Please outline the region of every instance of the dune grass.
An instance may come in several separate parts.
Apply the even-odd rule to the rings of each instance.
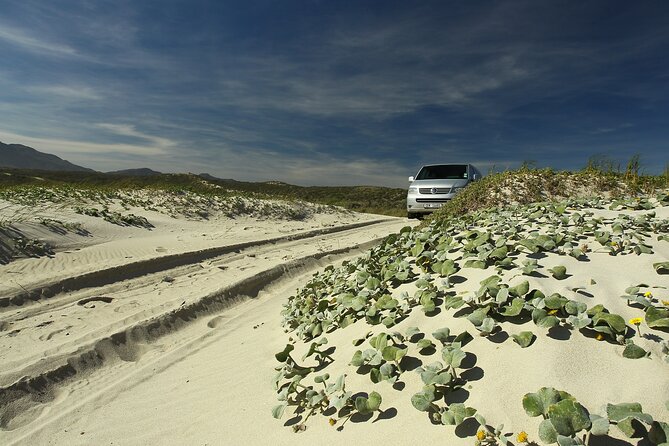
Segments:
[[[20,186],[70,187],[104,193],[112,193],[117,190],[150,189],[174,191],[182,190],[205,196],[217,196],[242,195],[260,199],[277,199],[289,201],[298,200],[324,205],[339,206],[352,211],[395,216],[405,216],[405,189],[370,186],[349,186],[331,187],[319,186],[305,187],[276,182],[246,182],[218,179],[208,176],[200,176],[192,174],[166,174],[147,176],[135,176],[82,172],[59,172],[7,169],[0,169],[0,190]]]
[[[669,169],[661,175],[654,176],[638,174],[638,162],[633,159],[628,164],[626,171],[614,170],[611,166],[591,162],[583,169],[577,172],[557,171],[549,168],[537,169],[525,166],[520,169],[491,174],[470,185],[439,210],[428,218],[426,222],[452,217],[461,216],[477,210],[515,205],[525,205],[544,201],[561,200],[569,198],[584,198],[601,196],[615,199],[640,194],[650,194],[659,189],[669,188]]]

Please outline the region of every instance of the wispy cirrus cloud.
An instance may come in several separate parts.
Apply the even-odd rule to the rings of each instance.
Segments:
[[[68,85],[58,84],[48,85],[42,84],[26,87],[27,91],[35,95],[40,95],[54,96],[60,99],[85,100],[97,101],[103,99],[105,96],[95,89],[85,85]]]
[[[9,25],[5,23],[0,23],[0,40],[18,47],[23,50],[34,53],[37,53],[43,56],[60,57],[79,57],[80,55],[77,50],[68,45],[54,42],[45,38],[30,33],[26,30]]]
[[[130,137],[137,140],[147,142],[150,147],[158,149],[166,149],[175,146],[176,142],[166,138],[145,133],[138,131],[133,125],[123,124],[98,123],[94,126],[120,136]]]
[[[101,154],[128,154],[142,156],[149,156],[162,155],[166,153],[165,148],[150,144],[97,143],[84,141],[68,140],[36,137],[0,130],[0,140],[4,142],[16,142],[36,148],[41,151],[52,153],[61,156],[70,156],[78,154],[96,153]]]

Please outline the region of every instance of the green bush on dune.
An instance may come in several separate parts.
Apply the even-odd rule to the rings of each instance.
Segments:
[[[583,170],[575,172],[557,171],[549,168],[541,169],[523,168],[488,175],[467,187],[431,217],[432,220],[461,216],[474,211],[511,205],[521,205],[550,200],[554,201],[573,198],[586,198],[596,196],[606,196],[619,199],[641,193],[651,196],[656,190],[669,188],[669,170],[660,176],[640,175],[637,169],[628,168],[625,173],[600,163],[591,161]]]

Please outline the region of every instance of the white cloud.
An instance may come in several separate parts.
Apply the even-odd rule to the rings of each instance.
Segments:
[[[216,72],[218,89],[207,100],[247,110],[281,110],[313,116],[367,117],[377,121],[399,114],[412,113],[425,106],[438,106],[461,110],[466,107],[480,105],[486,93],[515,87],[519,87],[537,74],[537,64],[523,56],[525,48],[510,44],[501,49],[497,46],[468,44],[452,38],[427,45],[420,39],[413,38],[422,23],[391,25],[384,29],[360,30],[344,37],[339,34],[325,37],[321,43],[310,50],[296,49],[295,53],[285,54],[236,56],[234,63],[225,64]]]
[[[34,94],[43,95],[49,95],[56,96],[62,99],[83,100],[99,100],[103,98],[103,96],[92,88],[82,85],[78,86],[74,85],[39,85],[35,86],[27,87],[26,90]]]
[[[625,123],[611,127],[600,127],[595,129],[588,132],[589,133],[593,135],[598,135],[610,133],[615,132],[633,127],[634,127],[634,125],[630,123]]]
[[[12,143],[21,144],[35,148],[37,150],[58,155],[77,154],[107,154],[111,153],[118,154],[127,154],[145,156],[152,156],[165,154],[165,147],[150,145],[141,145],[110,143],[97,143],[81,141],[33,137],[0,130],[0,140],[6,143]]]
[[[4,22],[0,27],[0,39],[8,42],[29,51],[45,55],[57,56],[76,57],[79,55],[75,49],[69,46],[53,42],[30,34],[23,30],[13,27],[8,26]]]
[[[124,124],[99,123],[95,126],[104,129],[116,135],[132,137],[149,142],[154,147],[164,149],[175,146],[175,142],[169,139],[140,132],[136,130],[135,126]]]

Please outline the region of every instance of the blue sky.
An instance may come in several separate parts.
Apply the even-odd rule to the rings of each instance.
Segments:
[[[252,181],[279,180],[302,185],[368,184],[403,187],[422,163],[472,162],[485,171],[516,167],[526,160],[558,169],[581,169],[592,155],[606,156],[622,165],[637,152],[647,173],[661,173],[669,159],[669,3],[665,1],[448,1],[282,0],[208,1],[0,0],[0,142],[25,144],[85,166],[104,171],[144,166],[166,172],[207,172],[220,177]]]

